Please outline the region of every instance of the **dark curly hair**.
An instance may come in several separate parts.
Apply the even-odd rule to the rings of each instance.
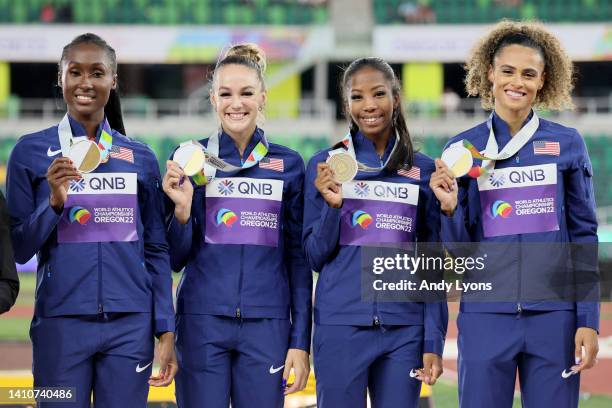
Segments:
[[[499,23],[484,37],[479,40],[473,49],[465,67],[467,73],[465,84],[468,95],[480,97],[483,108],[488,109],[493,109],[494,103],[491,84],[488,78],[489,67],[493,65],[495,58],[503,48],[509,45],[517,44],[534,49],[542,56],[545,66],[544,70],[546,75],[542,89],[538,92],[535,103],[535,107],[553,110],[573,109],[571,94],[573,87],[574,70],[572,62],[561,46],[560,41],[539,22],[518,22],[505,20]]]

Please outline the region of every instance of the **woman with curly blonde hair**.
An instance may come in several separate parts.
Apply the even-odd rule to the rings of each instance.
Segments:
[[[571,98],[573,67],[558,40],[540,24],[502,21],[478,42],[467,62],[466,90],[470,96],[480,96],[483,108],[493,110],[488,120],[454,137],[447,145],[468,147],[474,159],[474,166],[468,174],[457,178],[445,163],[438,159],[430,184],[439,201],[442,213],[442,239],[447,242],[477,242],[489,252],[484,275],[504,290],[477,303],[464,293],[458,319],[459,377],[459,398],[461,407],[511,407],[517,371],[519,375],[523,407],[578,407],[580,371],[593,367],[598,348],[599,305],[596,300],[586,297],[554,296],[550,293],[560,288],[575,293],[574,281],[584,281],[589,268],[577,270],[561,247],[568,243],[596,247],[597,235],[591,165],[583,139],[576,130],[538,117],[534,109],[560,110],[573,107]],[[586,262],[592,251],[580,258]],[[550,252],[551,256],[543,256],[543,248]]]

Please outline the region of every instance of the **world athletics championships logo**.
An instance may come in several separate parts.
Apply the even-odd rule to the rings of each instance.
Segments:
[[[369,213],[365,213],[367,212],[360,210],[358,210],[353,213],[352,220],[352,226],[354,227],[358,225],[363,229],[367,229],[370,224],[371,224],[373,220]]]
[[[232,211],[228,209],[224,208],[221,208],[217,213],[216,219],[217,225],[218,226],[222,224],[223,224],[227,227],[231,227],[238,219],[237,215]]]
[[[359,182],[355,184],[354,189],[355,192],[358,196],[363,197],[368,196],[369,192],[369,185],[364,182]]]
[[[505,219],[506,218],[508,218],[513,209],[512,208],[510,204],[506,202],[501,200],[497,200],[492,204],[491,209],[491,214],[493,218],[496,218],[498,215]]]
[[[91,217],[91,213],[86,209],[80,206],[73,206],[69,211],[68,217],[71,223],[77,222],[82,225],[84,225],[88,222]]]
[[[80,180],[71,180],[70,183],[70,188],[69,186],[70,191],[79,192],[84,190],[85,188],[85,179],[81,178]]]
[[[491,173],[489,179],[490,184],[494,186],[495,187],[499,187],[505,184],[505,176],[503,173],[497,177],[496,173]]]
[[[234,190],[234,183],[230,180],[223,180],[218,184],[218,188],[219,192],[220,193],[227,196],[228,195],[232,194]]]

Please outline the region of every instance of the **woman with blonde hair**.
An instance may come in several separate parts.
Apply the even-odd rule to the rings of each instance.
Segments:
[[[264,81],[265,58],[261,50],[254,44],[240,44],[230,48],[217,63],[212,80],[211,103],[220,122],[219,131],[195,144],[207,152],[207,164],[191,181],[185,180],[185,169],[172,159],[168,161],[163,187],[170,200],[168,237],[173,270],[185,269],[178,293],[177,310],[177,355],[182,367],[177,382],[177,400],[180,407],[228,407],[231,403],[233,407],[283,407],[284,395],[304,389],[309,375],[312,274],[306,264],[301,247],[304,164],[299,154],[286,147],[268,142],[263,130],[257,125],[267,99]],[[295,374],[294,383],[285,384],[292,368]]]

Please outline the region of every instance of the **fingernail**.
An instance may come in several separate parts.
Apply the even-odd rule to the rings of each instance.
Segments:
[[[580,357],[575,357],[575,364],[580,364],[582,360],[581,359]]]

